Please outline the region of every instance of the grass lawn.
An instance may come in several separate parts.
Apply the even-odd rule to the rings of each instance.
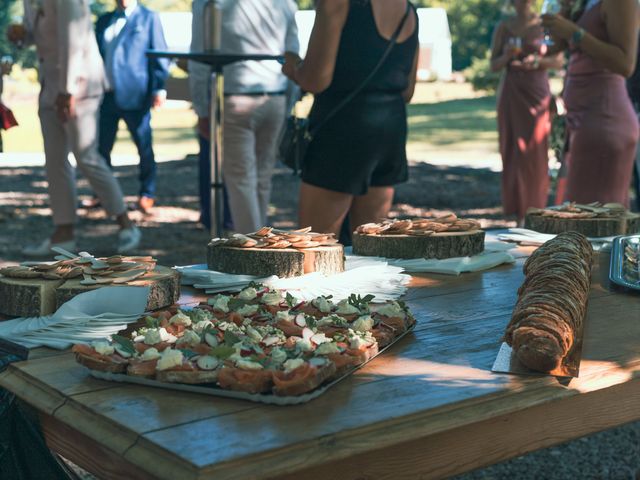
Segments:
[[[409,156],[413,161],[426,162],[435,156],[439,158],[454,157],[468,157],[471,165],[474,159],[497,154],[497,135],[495,125],[495,99],[472,91],[468,84],[422,83],[417,86],[415,97],[409,108]],[[14,112],[21,126],[3,133],[5,152],[41,152],[43,147],[37,112],[37,84],[30,83],[23,77],[19,79],[10,78],[5,83],[4,101]],[[163,108],[152,113],[152,122],[156,155],[166,159],[180,159],[199,150],[193,128],[197,118],[186,102],[170,102]],[[122,122],[113,154],[135,154],[136,151]]]

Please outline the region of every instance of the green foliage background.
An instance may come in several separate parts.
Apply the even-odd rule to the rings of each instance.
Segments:
[[[442,7],[447,10],[453,41],[453,66],[455,70],[461,70],[471,65],[474,58],[483,58],[489,45],[493,29],[502,14],[501,7],[505,4],[504,0],[414,0],[415,5],[421,7]],[[22,14],[22,6],[20,0],[0,0],[0,55],[11,54],[22,64],[32,65],[34,58],[33,52],[18,52],[8,43],[4,33],[13,16]],[[157,11],[188,11],[191,7],[191,0],[141,0],[147,5]],[[93,0],[92,10],[96,15],[114,8],[115,0]],[[297,0],[299,7],[304,9],[313,7],[313,0]]]

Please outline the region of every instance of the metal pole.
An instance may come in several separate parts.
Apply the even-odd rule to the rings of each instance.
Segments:
[[[211,180],[211,196],[210,215],[211,235],[220,238],[223,236],[223,188],[222,175],[221,171],[223,158],[223,123],[224,101],[224,79],[222,66],[216,66],[211,78],[210,127],[210,158]]]

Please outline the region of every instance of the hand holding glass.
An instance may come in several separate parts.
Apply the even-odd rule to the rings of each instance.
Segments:
[[[522,38],[520,37],[511,37],[508,41],[508,45],[509,51],[512,57],[516,58],[520,56],[521,55],[523,51],[522,46]]]

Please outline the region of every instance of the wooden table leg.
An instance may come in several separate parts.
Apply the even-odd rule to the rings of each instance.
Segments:
[[[131,480],[148,480],[156,478],[126,460],[122,456],[99,444],[89,437],[73,429],[66,424],[47,414],[40,413],[39,418],[41,426],[46,442],[50,449],[103,480],[120,480],[124,479]]]

